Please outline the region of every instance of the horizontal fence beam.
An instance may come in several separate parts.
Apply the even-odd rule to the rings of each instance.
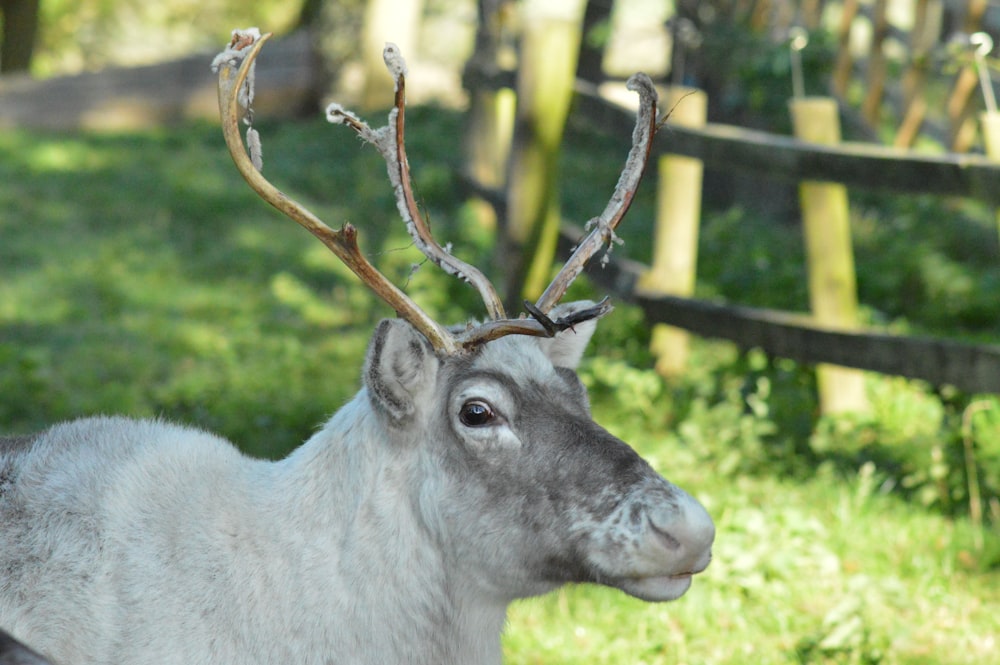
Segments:
[[[746,348],[760,348],[773,355],[809,363],[825,363],[924,380],[934,385],[950,385],[970,393],[1000,393],[1000,347],[971,345],[945,339],[902,337],[879,333],[836,331],[792,322],[789,313],[743,307],[737,307],[674,297],[637,294],[631,299],[642,308],[649,320],[677,326],[704,336],[731,340]]]
[[[673,125],[668,122],[660,131],[653,150],[659,153],[678,154],[702,160],[707,167],[723,170],[740,170],[791,181],[812,180],[835,182],[858,188],[969,197],[1000,206],[1000,165],[981,155],[961,154],[926,155],[907,150],[872,144],[844,143],[834,146],[817,145],[786,136],[732,126],[712,123],[698,129]],[[627,138],[634,123],[634,111],[600,97],[594,86],[580,82],[577,87],[579,111],[602,126]]]
[[[743,348],[759,348],[769,354],[806,363],[827,363],[926,381],[936,386],[950,385],[968,393],[1000,393],[1000,346],[968,344],[952,340],[898,336],[873,332],[836,331],[811,325],[806,316],[771,310],[719,304],[700,300],[644,293],[637,288],[637,281],[646,269],[642,263],[612,258],[602,269],[600,260],[592,260],[586,272],[593,281],[618,297],[642,307],[649,323],[664,323],[682,328],[702,336],[733,341]],[[579,228],[565,227],[561,235],[560,253],[566,255],[583,236]]]

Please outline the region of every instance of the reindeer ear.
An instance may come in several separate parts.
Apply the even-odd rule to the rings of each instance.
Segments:
[[[438,360],[427,340],[408,323],[400,319],[382,320],[377,327],[368,349],[364,371],[364,380],[374,407],[388,414],[395,423],[403,424],[416,412],[420,393],[428,394],[432,391],[437,369]]]
[[[581,359],[587,345],[596,329],[597,319],[591,319],[575,325],[571,328],[558,333],[552,338],[546,338],[540,339],[541,348],[555,366],[576,369]],[[548,315],[553,319],[558,319],[579,310],[593,307],[595,303],[587,300],[557,305]]]

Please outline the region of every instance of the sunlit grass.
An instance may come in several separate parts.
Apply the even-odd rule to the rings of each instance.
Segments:
[[[998,647],[1000,589],[994,574],[981,573],[973,555],[971,532],[967,525],[913,510],[888,497],[871,495],[861,479],[851,485],[824,476],[803,484],[761,479],[714,483],[698,473],[697,483],[687,479],[682,466],[680,473],[667,474],[684,486],[693,487],[715,517],[719,533],[713,563],[681,600],[665,605],[644,604],[610,590],[584,587],[565,589],[545,598],[520,602],[513,607],[506,643],[510,663],[855,663],[987,663]]]

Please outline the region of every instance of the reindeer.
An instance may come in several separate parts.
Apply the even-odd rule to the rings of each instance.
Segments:
[[[62,665],[109,664],[499,664],[506,607],[515,599],[542,594],[568,583],[601,583],[650,602],[678,599],[710,561],[715,526],[698,501],[657,474],[634,450],[592,420],[585,389],[575,371],[598,319],[611,309],[606,302],[557,303],[590,257],[611,239],[638,185],[657,123],[655,91],[644,74],[631,79],[641,101],[631,152],[611,202],[557,277],[524,317],[508,318],[495,290],[480,271],[451,255],[435,242],[415,203],[403,144],[405,63],[391,44],[385,60],[396,81],[396,102],[387,127],[375,130],[336,104],[327,109],[331,119],[348,125],[384,154],[400,211],[418,247],[437,265],[475,285],[490,312],[487,321],[450,329],[437,323],[369,263],[359,250],[354,226],[335,231],[263,178],[256,165],[259,141],[249,129],[249,156],[237,125],[252,101],[252,65],[267,36],[253,29],[235,32],[231,45],[216,59],[224,137],[238,169],[259,195],[319,238],[400,315],[377,324],[365,357],[361,390],[306,442],[281,461],[252,460],[213,434],[156,420],[96,417],[60,424],[40,433],[0,440],[0,627]]]

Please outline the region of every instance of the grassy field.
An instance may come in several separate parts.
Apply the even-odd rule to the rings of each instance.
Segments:
[[[505,641],[507,663],[532,663],[986,663],[1000,656],[1000,504],[1000,404],[995,397],[962,395],[892,378],[869,376],[873,414],[856,418],[817,419],[810,369],[716,342],[697,341],[691,372],[668,385],[650,371],[646,328],[638,312],[622,304],[604,323],[581,373],[592,394],[597,419],[634,445],[668,478],[690,490],[709,508],[719,527],[714,563],[681,601],[662,605],[645,604],[604,588],[578,587],[514,605]],[[105,412],[164,417],[220,431],[255,455],[282,456],[354,392],[368,332],[386,312],[313,239],[255,199],[232,168],[217,128],[199,125],[139,134],[83,136],[10,133],[0,137],[0,425],[7,432],[30,432],[58,419]],[[883,328],[1000,340],[1000,273],[991,212],[952,202],[859,198],[855,225],[861,293],[868,321]],[[481,313],[469,292],[422,265],[396,218],[381,161],[344,130],[310,122],[261,126],[267,174],[334,225],[348,220],[360,227],[364,249],[425,306],[450,322]],[[798,230],[731,209],[707,214],[701,248],[700,295],[802,310],[806,301]],[[456,241],[456,253],[483,263],[489,252],[489,234],[472,228],[453,181],[457,157],[458,116],[417,108],[407,125],[417,190],[440,237]],[[566,217],[583,220],[603,208],[626,148],[585,127],[574,126],[564,166]],[[626,224],[624,254],[643,260],[654,193],[646,186]]]

